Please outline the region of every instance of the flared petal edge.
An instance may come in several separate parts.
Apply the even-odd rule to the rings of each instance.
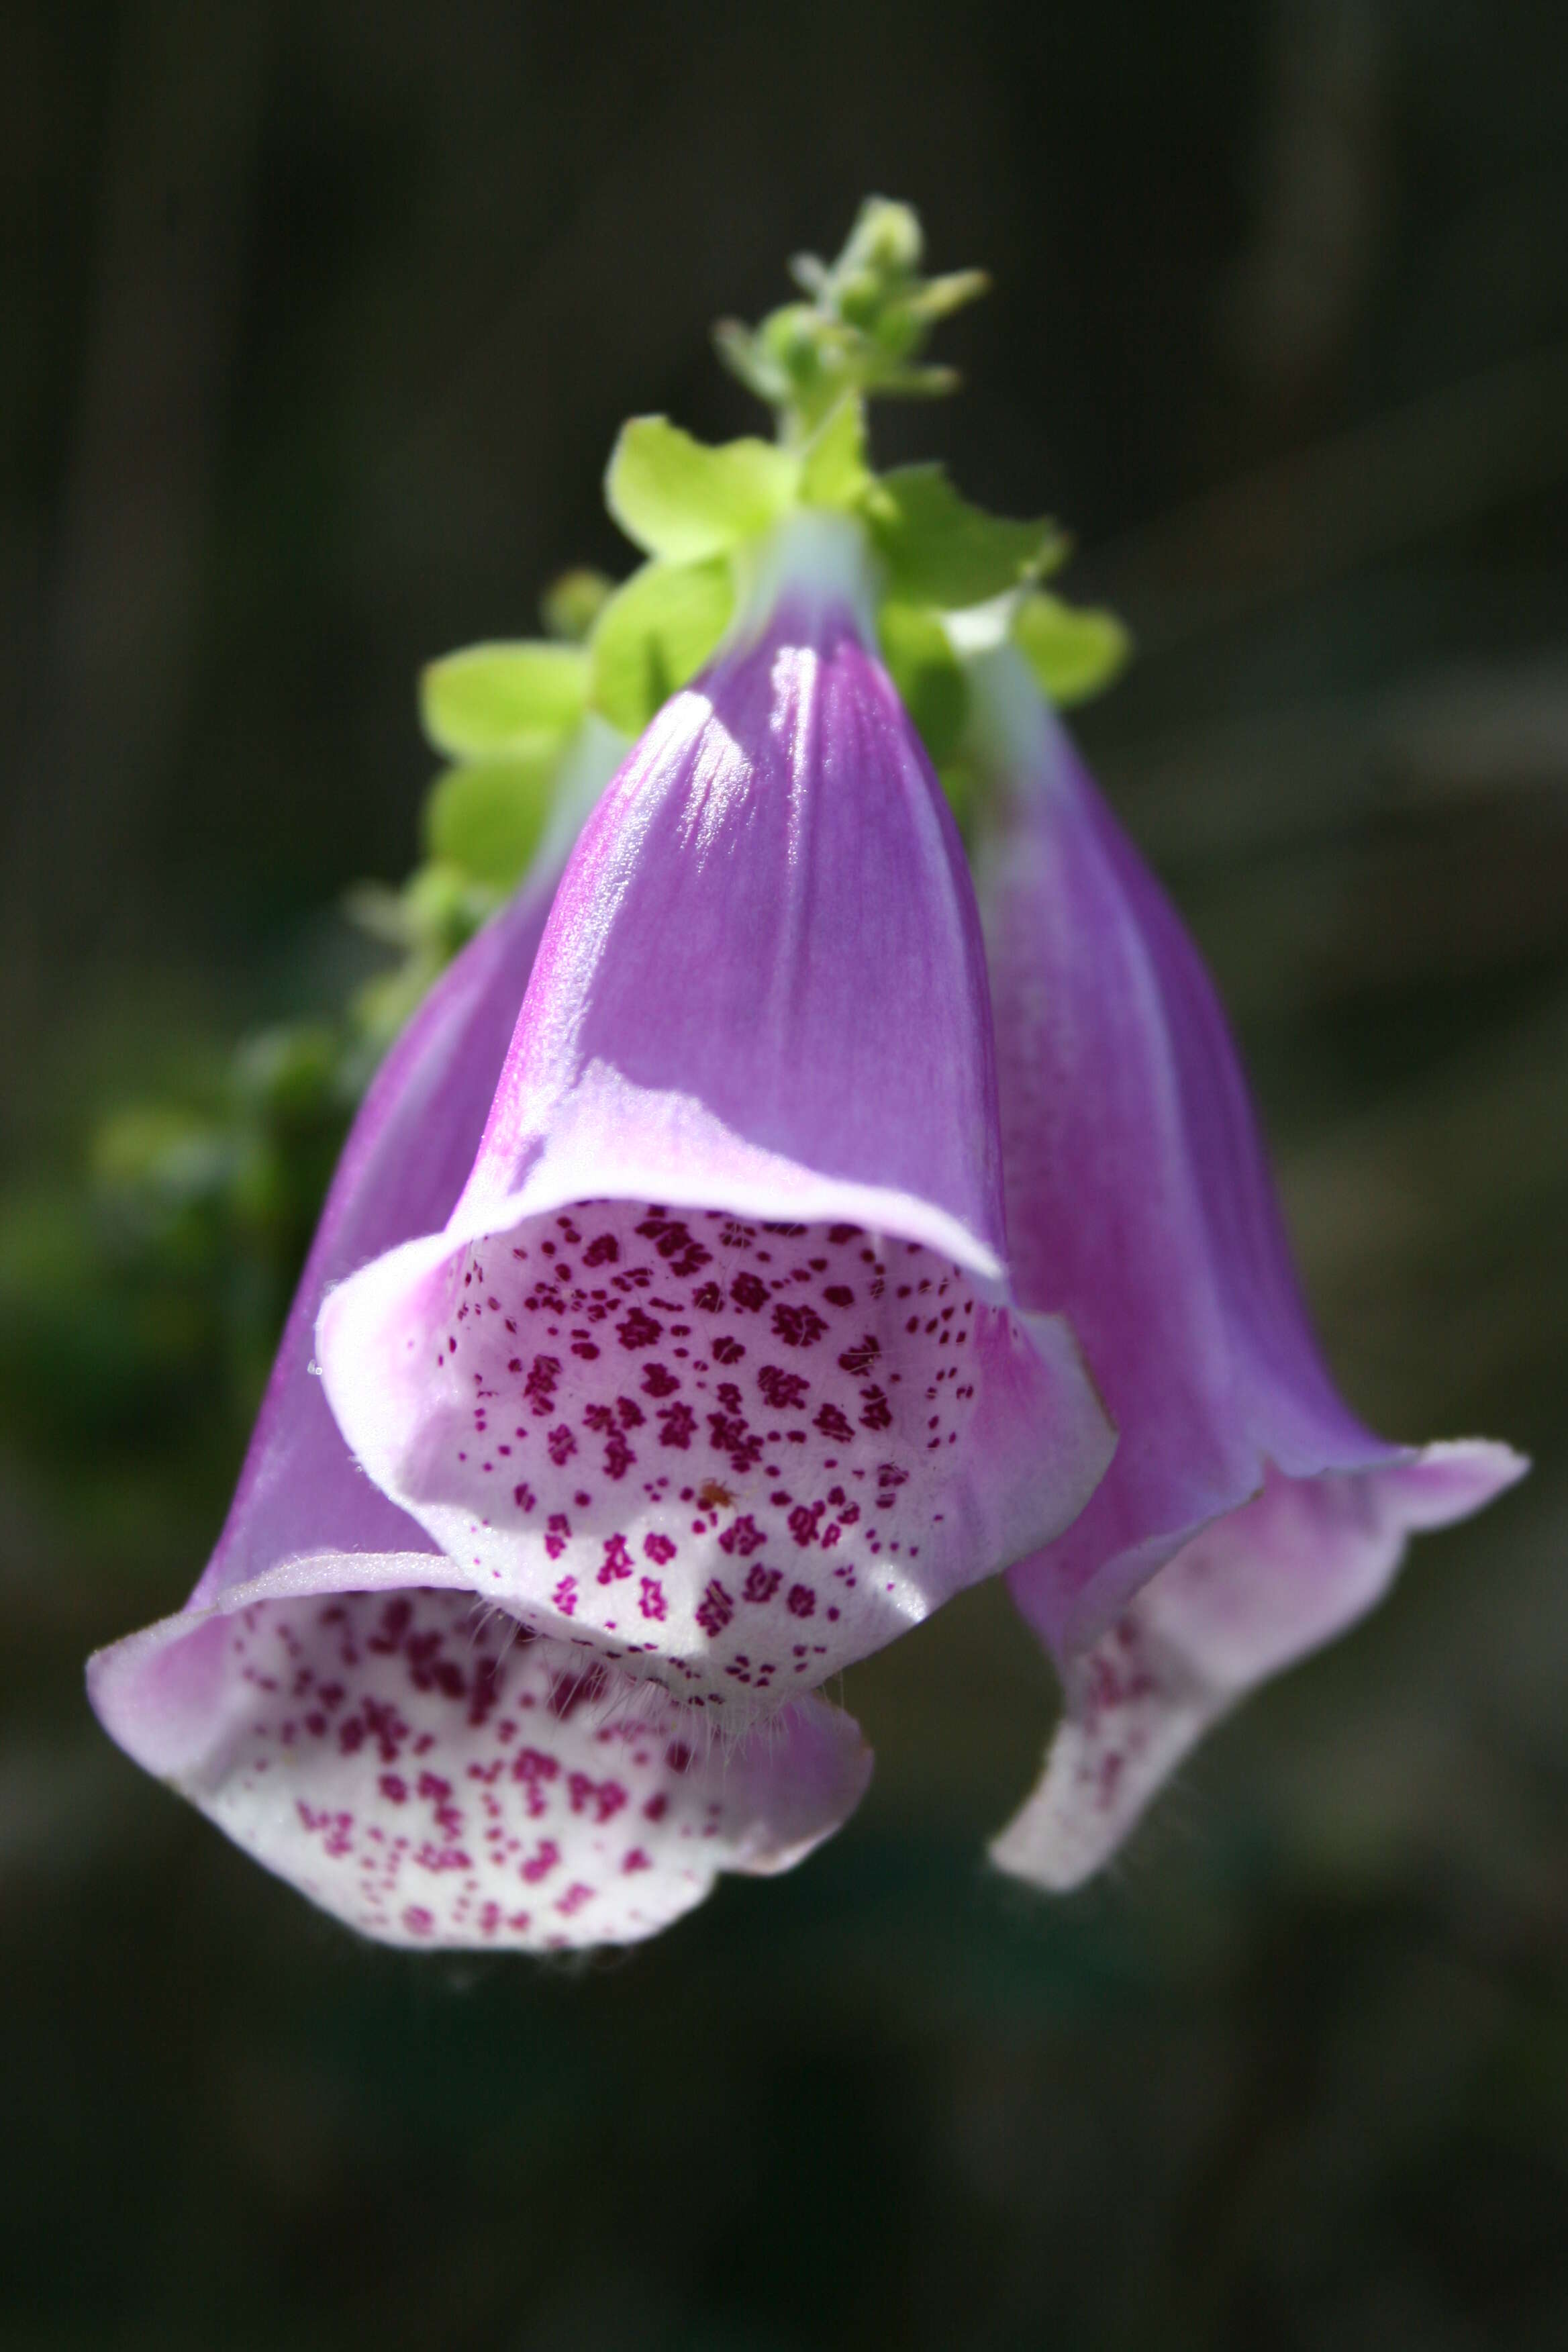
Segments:
[[[457,1250],[444,1234],[391,1255],[328,1297],[317,1334],[327,1396],[350,1446],[377,1485],[457,1561],[474,1588],[544,1637],[572,1642],[738,1727],[895,1638],[964,1586],[1020,1559],[1079,1511],[1110,1460],[1115,1440],[1064,1323],[985,1304],[951,1260],[854,1223],[757,1223],[717,1208],[680,1216],[667,1203],[598,1201]]]
[[[721,1872],[770,1874],[793,1867],[849,1816],[868,1781],[872,1759],[851,1717],[815,1698],[793,1704],[747,1741],[724,1740],[647,1684],[636,1684],[568,1644],[535,1640],[502,1612],[477,1601],[452,1562],[416,1554],[301,1559],[100,1651],[89,1664],[89,1696],[107,1731],[130,1755],[192,1802],[247,1853],[361,1935],[406,1948],[556,1951],[637,1942],[666,1927],[708,1896]]]
[[[1155,1795],[1208,1728],[1258,1684],[1343,1633],[1387,1593],[1411,1533],[1448,1524],[1476,1512],[1523,1475],[1529,1463],[1504,1444],[1479,1440],[1441,1443],[1395,1454],[1377,1467],[1294,1479],[1270,1467],[1257,1496],[1190,1537],[1101,1636],[1072,1654],[1064,1667],[1064,1709],[1038,1786],[989,1850],[1003,1871],[1051,1892],[1067,1892],[1094,1875],[1122,1843]]]

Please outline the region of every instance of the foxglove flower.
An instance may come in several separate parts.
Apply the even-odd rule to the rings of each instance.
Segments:
[[[1008,1222],[1020,1297],[1069,1317],[1120,1435],[1116,1460],[1080,1517],[1011,1573],[1015,1599],[1056,1656],[1065,1685],[1066,1710],[1038,1789],[992,1850],[1001,1866],[1049,1887],[1072,1886],[1100,1865],[1193,1742],[1252,1685],[1342,1631],[1387,1591],[1410,1532],[1466,1517],[1521,1475],[1526,1465],[1506,1446],[1478,1440],[1410,1449],[1372,1435],[1336,1394],[1308,1325],[1241,1069],[1212,982],[1172,907],[1098,793],[1016,652],[1003,646],[978,656],[971,671],[978,754],[994,799],[979,877],[996,1019]]]
[[[658,715],[589,821],[556,898],[474,1170],[446,1229],[391,1252],[328,1295],[317,1337],[328,1398],[353,1451],[386,1496],[430,1532],[463,1580],[539,1634],[658,1686],[700,1719],[742,1727],[889,1640],[965,1585],[1039,1547],[1076,1515],[1104,1467],[1112,1441],[1064,1325],[1015,1311],[1006,1286],[989,1001],[973,893],[954,826],[911,724],[870,646],[862,532],[847,517],[800,511],[765,542],[746,620],[708,672]]]
[[[700,1902],[721,1870],[784,1869],[840,1822],[860,1796],[870,1765],[851,1720],[815,1700],[793,1708],[769,1736],[721,1755],[673,1705],[561,1643],[538,1640],[476,1598],[476,1580],[355,1468],[310,1363],[313,1327],[328,1285],[446,1214],[471,1163],[571,836],[624,742],[590,727],[563,792],[562,820],[527,883],[453,963],[386,1057],[350,1135],[292,1309],[230,1514],[210,1564],[184,1612],[100,1653],[89,1665],[89,1696],[106,1728],[134,1759],[188,1797],[251,1854],[360,1930],[392,1943],[546,1948],[637,1940]]]

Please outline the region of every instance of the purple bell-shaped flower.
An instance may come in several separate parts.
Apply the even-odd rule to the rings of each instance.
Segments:
[[[1069,1318],[1120,1436],[1114,1463],[1079,1517],[1010,1573],[1014,1597],[1058,1664],[1067,1704],[1039,1787],[992,1849],[1002,1867],[1051,1888],[1071,1886],[1099,1868],[1200,1734],[1253,1685],[1345,1629],[1387,1591],[1410,1533],[1469,1515],[1518,1478],[1527,1465],[1507,1446],[1479,1439],[1411,1449],[1373,1436],[1337,1395],[1316,1345],[1294,1274],[1247,1087],[1214,985],[1173,908],[1107,807],[1016,651],[1000,646],[972,663],[973,727],[991,816],[978,872],[995,1014],[1009,1237],[1018,1296]]]
[[[330,1284],[441,1220],[460,1190],[481,1134],[573,830],[621,747],[589,732],[558,832],[517,894],[451,965],[385,1058],[350,1135],[292,1309],[229,1516],[209,1565],[183,1612],[101,1651],[89,1666],[89,1696],[106,1729],[138,1761],[186,1796],[247,1852],[360,1931],[395,1944],[546,1949],[641,1939],[703,1899],[720,1871],[771,1872],[789,1866],[839,1824],[861,1796],[871,1762],[848,1716],[808,1698],[752,1741],[719,1748],[662,1696],[476,1601],[477,1579],[363,1475],[342,1441],[311,1360],[314,1323]]]
[[[847,517],[799,512],[764,545],[745,616],[709,670],[658,713],[588,821],[556,898],[473,1171],[445,1228],[392,1251],[328,1294],[317,1333],[327,1398],[363,1470],[442,1547],[452,1578],[580,1658],[647,1679],[709,1720],[741,1728],[892,1639],[959,1590],[1047,1543],[1076,1516],[1105,1467],[1112,1440],[1065,1324],[1019,1312],[1007,1287],[989,996],[974,896],[957,833],[916,733],[872,647],[863,533]]]

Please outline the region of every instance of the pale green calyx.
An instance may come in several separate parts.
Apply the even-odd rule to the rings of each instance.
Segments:
[[[763,629],[779,603],[793,593],[818,609],[837,605],[847,609],[868,639],[874,634],[877,583],[879,567],[863,528],[854,516],[820,509],[798,509],[784,520],[753,552],[736,634],[748,640]]]

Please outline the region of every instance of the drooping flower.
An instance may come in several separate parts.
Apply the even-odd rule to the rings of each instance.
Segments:
[[[391,1252],[328,1295],[317,1335],[328,1400],[354,1454],[385,1495],[430,1532],[463,1580],[541,1635],[642,1678],[725,1726],[743,1725],[887,1642],[960,1589],[1038,1547],[1075,1516],[1105,1466],[1112,1441],[1063,1324],[1016,1311],[1006,1286],[990,1013],[978,919],[961,844],[917,735],[873,652],[862,530],[845,516],[797,511],[764,545],[748,614],[710,669],[656,718],[587,824],[555,902],[473,1172],[445,1229]]]
[[[1301,1301],[1247,1087],[1214,985],[1173,909],[1093,785],[1015,649],[1003,645],[972,663],[972,721],[993,815],[978,873],[995,1011],[1008,1222],[1019,1296],[1069,1318],[1120,1435],[1112,1468],[1073,1525],[1011,1572],[1014,1596],[1058,1663],[1067,1705],[1039,1787],[992,1849],[1001,1866],[1048,1887],[1070,1887],[1098,1869],[1202,1732],[1256,1684],[1345,1629],[1387,1591],[1411,1532],[1466,1517],[1518,1478],[1527,1465],[1506,1446],[1480,1440],[1409,1448],[1373,1436],[1342,1403],[1323,1364]]]
[[[89,1695],[104,1727],[131,1755],[188,1797],[245,1849],[360,1930],[395,1943],[545,1948],[637,1939],[665,1926],[707,1895],[719,1870],[782,1870],[839,1824],[861,1795],[870,1765],[851,1719],[815,1700],[798,1706],[760,1739],[721,1753],[697,1738],[679,1709],[563,1644],[535,1638],[476,1598],[476,1579],[358,1471],[337,1429],[311,1361],[313,1326],[329,1285],[444,1216],[459,1192],[476,1150],[571,836],[624,746],[590,728],[563,793],[563,821],[521,888],[448,969],[386,1057],[352,1130],[289,1321],[231,1510],[208,1568],[183,1612],[100,1653],[89,1666]]]

